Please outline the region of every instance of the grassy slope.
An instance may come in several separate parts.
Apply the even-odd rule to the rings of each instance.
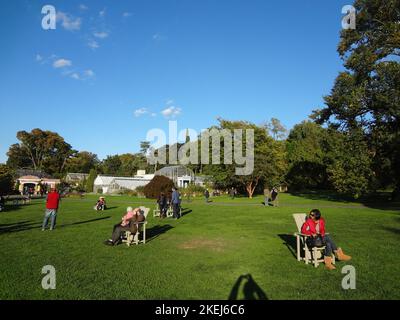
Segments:
[[[57,229],[52,232],[39,230],[44,208],[44,201],[37,200],[26,206],[0,214],[0,299],[227,299],[238,277],[244,274],[250,274],[269,299],[400,299],[400,289],[397,282],[399,261],[398,248],[400,229],[399,211],[368,208],[358,203],[338,202],[282,195],[280,201],[281,207],[261,207],[262,198],[230,200],[226,197],[217,198],[211,205],[206,205],[202,198],[182,205],[192,211],[179,220],[150,218],[148,228],[150,240],[146,245],[109,247],[101,243],[110,236],[112,225],[119,221],[127,205],[154,204],[148,200],[123,197],[108,197],[110,209],[99,215],[92,209],[94,198],[64,200],[59,215]],[[291,213],[304,212],[314,207],[321,208],[327,220],[327,228],[337,242],[354,257],[350,263],[357,269],[357,289],[346,291],[341,288],[342,275],[340,269],[346,264],[338,263],[338,270],[329,273],[321,266],[317,269],[296,260],[291,251],[292,238],[284,236],[295,232],[295,225]],[[41,286],[41,268],[45,265],[54,265],[57,271],[57,290],[43,290]],[[239,298],[245,297],[241,287]]]

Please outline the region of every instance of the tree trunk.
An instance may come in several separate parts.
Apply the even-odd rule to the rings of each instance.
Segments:
[[[246,190],[250,199],[254,198],[253,197],[254,192],[258,184],[259,179],[258,177],[254,179],[256,180],[251,180],[250,182],[246,184]]]

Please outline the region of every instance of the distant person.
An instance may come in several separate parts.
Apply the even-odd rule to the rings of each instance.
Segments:
[[[133,222],[143,222],[145,219],[143,212],[140,208],[136,208],[128,207],[125,214],[122,218],[120,223],[114,225],[112,233],[111,238],[105,241],[104,244],[112,246],[118,245],[121,241],[121,237],[122,233],[129,230],[134,234],[137,232],[137,225]]]
[[[272,202],[274,206],[278,206],[277,205],[278,189],[275,187],[274,187],[271,192],[271,202]]]
[[[178,219],[179,218],[180,204],[180,195],[177,189],[175,188],[173,188],[172,191],[172,197],[171,201],[173,209],[173,217],[174,219]]]
[[[160,213],[160,218],[164,218],[166,217],[167,207],[167,198],[163,192],[162,192],[159,197],[157,201],[159,207]]]
[[[56,225],[56,220],[58,208],[59,207],[60,195],[56,190],[55,188],[51,188],[51,191],[47,194],[46,201],[46,206],[45,215],[42,226],[42,231],[44,231],[47,227],[49,219],[51,219],[51,221],[50,230],[54,230],[54,229]]]
[[[270,197],[270,193],[271,193],[268,187],[264,189],[264,204],[265,206],[269,206]]]
[[[314,209],[309,212],[309,217],[303,225],[301,231],[302,233],[311,237],[307,238],[307,245],[311,248],[315,246],[325,246],[324,255],[324,261],[326,269],[331,270],[336,269],[332,262],[332,253],[334,253],[338,260],[343,261],[347,261],[351,259],[351,256],[344,254],[341,248],[338,248],[329,235],[325,234],[325,220],[322,218],[321,213],[318,209]]]
[[[101,211],[106,210],[106,202],[105,197],[100,197],[97,201],[95,206],[94,209],[98,211]]]
[[[230,190],[230,196],[232,200],[235,198],[236,193],[234,188],[232,187]]]
[[[205,202],[208,203],[209,201],[210,194],[208,189],[206,189],[204,193],[205,198]]]
[[[0,196],[0,211],[4,211],[5,207],[5,199],[1,194]]]

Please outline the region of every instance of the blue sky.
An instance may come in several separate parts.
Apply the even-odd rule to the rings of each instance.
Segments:
[[[17,142],[16,131],[38,128],[59,132],[75,149],[91,151],[103,158],[107,155],[138,151],[140,142],[145,140],[147,131],[154,128],[168,129],[168,120],[177,120],[179,129],[191,128],[198,131],[217,123],[217,117],[233,120],[246,120],[259,124],[273,117],[280,119],[287,129],[307,118],[313,109],[322,106],[322,97],[329,93],[338,72],[344,68],[336,51],[341,27],[342,7],[353,1],[287,0],[275,1],[259,0],[207,0],[53,1],[3,1],[0,13],[0,31],[2,46],[0,53],[0,162],[6,162],[6,153],[10,145]],[[47,3],[57,8],[57,30],[43,30],[41,9]]]

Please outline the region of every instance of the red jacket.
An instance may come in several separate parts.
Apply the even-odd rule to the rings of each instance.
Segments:
[[[58,209],[59,202],[60,198],[60,195],[56,192],[51,192],[47,195],[46,208],[49,209]]]
[[[316,228],[316,222],[310,218],[308,218],[303,225],[301,229],[301,233],[303,234],[310,235],[310,236],[315,234],[317,233]],[[322,218],[320,218],[319,223],[319,229],[321,236],[324,236],[325,234],[325,220]]]

